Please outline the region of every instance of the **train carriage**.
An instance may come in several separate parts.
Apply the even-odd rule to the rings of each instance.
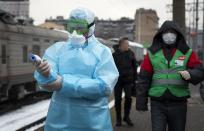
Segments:
[[[29,52],[31,52],[37,54],[41,56],[44,52],[47,47],[54,43],[58,41],[62,41],[67,40],[67,34],[62,32],[46,29],[44,29],[32,26],[13,25],[4,23],[5,22],[0,21],[0,101],[8,98],[15,99],[19,97],[21,97],[27,92],[32,92],[36,89],[34,80],[33,75],[34,68],[28,57]]]

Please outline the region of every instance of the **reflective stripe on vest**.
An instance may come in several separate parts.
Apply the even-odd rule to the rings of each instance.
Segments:
[[[159,70],[155,70],[154,73],[157,74],[171,74],[178,73],[179,70],[175,69],[163,69]]]
[[[174,79],[176,80],[172,79],[154,79],[152,82],[153,85],[160,85],[163,84],[161,85],[166,84],[170,85],[168,84],[172,85],[176,85],[181,86],[179,85],[183,86],[187,86],[189,84],[187,82],[181,79],[181,80]]]

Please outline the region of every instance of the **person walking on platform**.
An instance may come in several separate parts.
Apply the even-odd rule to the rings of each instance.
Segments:
[[[119,48],[113,53],[113,57],[119,72],[119,78],[117,83],[114,89],[115,102],[116,120],[116,126],[120,126],[122,125],[121,110],[122,92],[124,89],[125,95],[124,112],[124,116],[123,121],[125,121],[129,126],[133,126],[133,124],[129,116],[131,108],[132,98],[131,100],[132,88],[134,88],[137,72],[137,64],[135,56],[133,52],[129,49],[129,45],[128,38],[124,37],[119,40]]]
[[[153,42],[151,46],[148,50],[148,54],[146,55],[142,64],[140,73],[138,77],[138,82],[136,102],[136,109],[139,111],[147,111],[148,109],[147,102],[148,104],[148,95],[151,99],[151,113],[152,131],[166,131],[167,126],[168,124],[168,131],[185,131],[186,118],[187,108],[187,100],[190,96],[190,93],[188,85],[189,83],[196,84],[200,83],[203,79],[204,75],[204,70],[201,62],[198,58],[196,54],[193,50],[189,48],[179,26],[173,21],[165,21],[154,37]]]
[[[44,130],[47,131],[113,131],[110,116],[108,103],[109,101],[109,97],[117,81],[119,74],[114,62],[110,49],[102,44],[95,38],[94,33],[95,24],[94,21],[95,16],[90,10],[83,8],[78,8],[71,11],[69,19],[67,22],[67,30],[69,33],[69,37],[68,41],[62,42],[58,42],[48,48],[42,58],[47,60],[42,62],[38,65],[36,65],[36,69],[34,76],[38,83],[44,90],[53,91],[51,102],[45,124]]]

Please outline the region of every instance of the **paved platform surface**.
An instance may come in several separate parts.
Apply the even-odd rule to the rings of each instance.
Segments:
[[[199,87],[197,86],[191,86],[192,99],[189,99],[187,118],[186,131],[204,131],[204,104],[200,98],[199,91]],[[114,131],[151,131],[151,126],[150,119],[151,121],[150,112],[151,111],[145,112],[140,113],[142,112],[135,111],[135,103],[134,101],[131,113],[131,118],[134,123],[134,127],[128,127],[124,122],[122,127],[114,127]],[[114,125],[114,122],[113,123]]]

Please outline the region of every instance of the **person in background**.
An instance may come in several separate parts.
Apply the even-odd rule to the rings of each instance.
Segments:
[[[113,53],[113,57],[119,72],[119,78],[117,83],[114,89],[115,102],[116,120],[116,126],[121,126],[122,124],[121,109],[122,93],[123,89],[125,93],[124,114],[123,121],[125,121],[129,126],[133,126],[133,124],[129,116],[130,114],[132,100],[131,96],[132,92],[132,88],[134,88],[135,82],[137,75],[137,62],[134,53],[129,49],[129,45],[128,38],[124,37],[119,40],[119,46],[117,50]]]
[[[196,84],[200,83],[203,79],[204,75],[204,70],[201,62],[198,58],[196,54],[193,50],[189,48],[179,26],[173,21],[165,21],[154,37],[153,42],[151,46],[148,50],[148,54],[146,55],[142,64],[140,73],[138,77],[138,81],[136,105],[136,109],[139,111],[147,111],[148,109],[147,102],[148,104],[148,95],[151,99],[151,113],[152,131],[166,131],[167,126],[168,124],[168,131],[185,131],[186,118],[187,108],[187,100],[190,96],[190,93],[188,85],[189,83]]]
[[[119,74],[114,62],[110,49],[102,44],[95,38],[94,33],[95,24],[94,21],[95,15],[89,10],[85,8],[77,8],[71,11],[67,25],[67,30],[69,33],[69,37],[68,41],[62,42],[58,42],[46,49],[43,59],[47,60],[40,63],[42,64],[36,65],[36,69],[34,76],[38,83],[44,90],[53,92],[44,128],[45,131],[112,131],[112,127],[108,104],[109,97],[117,81]]]

